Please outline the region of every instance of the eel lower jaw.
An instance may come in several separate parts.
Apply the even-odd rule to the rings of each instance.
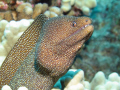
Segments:
[[[83,27],[83,31],[85,28],[87,33],[80,41],[84,39],[86,41],[90,38],[93,32],[94,27],[92,26],[94,25],[87,24],[89,25],[86,25]]]
[[[89,24],[88,24],[84,26],[79,29],[69,36],[67,37],[65,41],[67,42],[66,45],[69,46],[69,45],[72,46],[76,44],[84,41],[84,42],[88,40],[92,34],[93,33],[93,29],[94,29],[93,25]]]
[[[91,24],[87,25],[86,25],[83,27],[74,32],[69,36],[58,44],[55,46],[57,46],[56,49],[57,47],[56,53],[57,55],[61,55],[61,53],[64,54],[68,51],[69,53],[71,51],[71,52],[75,52],[80,48],[82,47],[83,43],[87,41],[89,39],[93,32],[94,27],[92,26],[94,25],[89,25]],[[70,50],[72,49],[75,51],[73,51]],[[63,49],[61,49],[62,47]],[[64,49],[64,51],[62,50]]]

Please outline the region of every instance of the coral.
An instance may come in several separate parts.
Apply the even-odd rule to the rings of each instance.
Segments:
[[[90,9],[96,6],[96,0],[84,0],[86,1],[82,0],[60,0],[62,1],[58,0],[60,1],[54,1],[57,3],[61,3],[60,6],[61,4],[60,8],[56,5],[55,7],[53,3],[51,6],[48,6],[48,2],[44,3],[43,4],[41,0],[41,3],[37,3],[36,5],[31,4],[27,2],[27,3],[20,2],[16,2],[16,5],[13,5],[13,9],[9,9],[13,11],[9,11],[5,12],[5,11],[0,13],[0,19],[3,18],[1,19],[5,19],[9,21],[13,20],[17,20],[17,21],[21,19],[32,19],[30,18],[36,19],[34,18],[40,14],[46,13],[45,14],[46,16],[51,17],[60,16],[64,14],[65,15],[74,16],[72,15],[76,16],[81,15],[80,12],[81,14],[81,10],[85,15],[89,15],[90,13]],[[54,2],[52,1],[51,1],[52,3]],[[48,12],[49,11],[51,12]]]
[[[9,87],[11,86],[5,85],[4,85],[1,90],[13,90]],[[16,90],[28,90],[26,87],[22,86],[23,87],[20,87]]]
[[[96,0],[84,0],[86,1],[82,0],[61,0],[63,1],[59,1],[61,3],[61,7],[60,8],[52,5],[53,6],[48,6],[48,4],[46,3],[39,3],[35,5],[33,5],[27,2],[27,3],[20,2],[19,4],[17,1],[16,5],[12,11],[2,12],[0,14],[0,18],[5,19],[9,21],[14,20],[18,20],[16,21],[23,19],[32,19],[30,18],[36,19],[34,18],[40,14],[46,13],[45,14],[46,16],[51,17],[60,16],[64,14],[65,15],[74,16],[72,15],[76,16],[81,15],[80,12],[82,11],[85,15],[89,15],[90,13],[90,9],[96,6]],[[59,2],[57,1],[55,1],[57,2]],[[51,12],[48,12],[49,11]]]
[[[13,90],[9,87],[11,86],[5,85],[4,85],[1,90]]]
[[[50,90],[62,90],[60,89],[65,90],[120,90],[120,76],[115,72],[111,73],[108,77],[108,79],[106,78],[105,77],[104,73],[101,71],[97,72],[94,77],[92,81],[90,82],[84,80],[84,71],[79,69],[80,70],[74,69],[70,69],[65,75],[60,78],[54,86],[54,88]],[[11,90],[9,86],[7,85],[6,85],[2,87],[2,90]],[[17,90],[29,90],[25,87],[19,87],[19,89]]]
[[[33,18],[33,19],[39,15],[40,14],[45,12],[48,8],[48,4],[44,3],[43,4],[41,3],[36,4],[34,7],[34,9],[33,9],[31,4],[29,3],[24,3],[20,5],[17,7],[17,12],[19,12],[21,13],[18,13],[18,17],[19,19],[17,20],[24,19],[22,18],[28,19]]]
[[[105,83],[106,79],[104,73],[101,71],[99,71],[94,77],[91,83],[91,90],[95,90],[94,89],[97,85],[101,85]]]
[[[119,83],[120,81],[120,79],[118,73],[114,72],[115,73],[110,74],[108,78],[109,81],[114,82],[115,81]]]
[[[48,8],[48,5],[45,3],[41,4],[43,3],[39,3],[35,5],[32,17],[33,19],[40,14],[45,12]]]
[[[19,5],[16,10],[18,12],[23,12],[23,9],[27,6],[32,8],[32,5],[29,3],[24,3],[20,5]]]
[[[5,2],[1,1],[0,2],[0,9],[5,10],[7,10],[8,6]]]
[[[9,21],[13,20],[12,11],[6,11],[4,14],[4,19],[8,21]]]
[[[18,90],[27,90],[29,89],[23,86],[21,87],[19,87]]]
[[[27,5],[24,9],[25,14],[28,15],[33,14],[33,11],[31,7],[28,6]]]
[[[48,4],[44,3],[42,5],[42,13],[44,13],[48,8]]]
[[[0,56],[0,68],[2,64],[6,57],[7,56]],[[4,51],[3,50],[3,52],[4,52]],[[0,51],[0,53],[1,53],[1,52]]]
[[[60,90],[62,89],[53,88],[50,90]]]
[[[91,90],[120,90],[120,76],[115,72],[111,73],[108,77],[110,78],[106,79],[104,73],[101,71],[97,73],[96,74],[91,83]],[[99,79],[99,77],[100,77],[100,78]]]
[[[120,90],[120,77],[116,72],[112,73],[108,76],[108,80],[106,77],[105,79],[105,74],[101,71],[97,72],[91,82],[85,81],[84,78],[84,71],[82,70],[78,70],[74,69],[76,70],[71,70],[66,73],[68,74],[65,74],[65,76],[61,77],[58,81],[55,85],[54,87],[61,89],[60,87],[62,86],[63,87],[64,85],[64,90]],[[75,75],[71,78],[70,78],[71,76],[70,75],[72,72],[72,75]],[[58,85],[58,82],[60,82],[61,81],[61,85],[60,83]],[[66,82],[69,82],[65,84],[64,82],[68,81]],[[56,89],[54,88],[54,90],[58,90]],[[68,72],[72,71],[71,73]],[[68,79],[69,76],[69,81]],[[76,72],[77,70],[77,74]],[[62,78],[64,77],[64,79]]]
[[[78,70],[76,69],[70,69],[65,75],[60,78],[54,86],[54,88],[64,89],[63,88],[65,89],[63,90],[73,90],[74,87],[74,90],[83,90],[85,88],[84,85],[84,74],[83,70],[79,69]],[[88,86],[88,82],[87,85],[85,86]]]
[[[40,3],[35,5],[32,17],[33,19],[37,16],[42,13],[42,4]]]
[[[82,11],[85,15],[89,15],[90,13],[90,9],[96,6],[97,5],[96,0],[75,0],[75,6],[80,9],[82,10]]]
[[[79,84],[73,85],[72,84],[69,88],[68,86],[68,89],[63,89],[66,90],[84,90],[84,88],[83,84],[77,83]]]
[[[6,26],[8,23],[8,21],[6,20],[1,20],[0,23],[0,41],[1,43],[2,36]]]
[[[7,54],[5,47],[4,48],[3,43],[0,43],[0,56],[6,56]]]
[[[70,11],[73,5],[75,5],[73,6],[79,9],[83,12],[84,15],[90,15],[90,13],[91,11],[89,10],[97,5],[96,0],[62,0],[62,1],[61,5],[62,3],[61,8],[64,12],[66,12]]]
[[[2,37],[2,42],[0,44],[0,63],[2,63],[4,60],[6,56],[9,52],[18,39],[27,28],[32,22],[33,20],[32,19],[26,20],[27,19],[23,19],[19,21],[13,21],[13,20],[9,22],[6,26],[5,31],[4,29],[4,33]],[[3,22],[5,21],[0,21]],[[1,64],[0,65],[1,67]]]
[[[59,16],[54,12],[49,11],[45,11],[44,15],[45,15],[50,18]]]
[[[16,10],[18,15],[17,16],[17,20],[24,19],[28,19],[32,18],[33,11],[32,6],[30,3],[24,3],[20,5],[19,5]]]
[[[70,80],[68,84],[64,86],[67,86],[63,89],[66,90],[73,90],[74,89],[83,90],[84,88],[83,84],[84,86],[84,73],[82,69],[81,71],[80,71],[74,76],[72,80]]]
[[[120,6],[120,5],[117,4],[120,3],[120,1],[119,0],[113,1],[115,0],[111,0],[111,2],[106,1],[102,0],[97,0],[97,4],[99,5],[93,9],[92,10],[91,17],[93,21],[94,29],[95,29],[93,34],[92,35],[92,36],[88,42],[86,42],[85,46],[81,52],[83,53],[79,53],[80,57],[78,58],[80,58],[79,63],[76,59],[77,62],[74,63],[74,67],[78,69],[83,69],[86,74],[85,75],[86,80],[91,81],[92,77],[93,79],[94,74],[98,72],[99,71],[103,71],[106,77],[107,76],[113,72],[117,72],[120,76],[120,33],[120,26],[119,21],[120,16],[119,15],[120,11],[118,9]],[[85,68],[88,67],[90,68]]]
[[[70,0],[62,0],[62,2],[61,9],[65,12],[69,11],[70,9],[71,11],[71,7]]]
[[[61,16],[62,14],[62,13],[61,9],[55,6],[51,7],[50,6],[49,10],[45,11],[44,14],[45,15],[50,18],[58,16]]]
[[[53,6],[54,7],[50,7],[49,10],[50,11],[54,12],[58,15],[60,16],[62,13],[61,9],[59,7]]]
[[[36,4],[33,8],[32,5],[33,4],[27,3],[22,3],[16,7],[16,10],[12,11],[8,11],[0,13],[0,18],[3,19],[4,19],[8,21],[15,20],[19,21],[17,20],[26,19],[31,19],[31,18],[35,19],[35,17],[42,13],[44,13],[48,8],[48,4],[44,3],[43,4],[41,3]]]

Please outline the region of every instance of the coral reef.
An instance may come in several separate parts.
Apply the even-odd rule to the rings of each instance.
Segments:
[[[1,20],[0,23],[0,43],[2,38],[3,34],[3,33],[7,24],[8,24],[8,21],[6,20]]]
[[[82,70],[78,70],[74,69],[76,70],[69,70],[66,75],[65,75],[59,79],[60,81],[59,81],[55,84],[54,88],[56,90],[55,88],[57,88],[61,89],[62,88],[59,87],[63,87],[62,89],[66,90],[114,90],[112,89],[116,90],[120,90],[120,76],[115,72],[111,73],[108,77],[108,79],[106,78],[104,73],[101,71],[97,72],[91,82],[85,81],[84,78],[84,71]],[[72,78],[70,74],[72,73],[72,75],[74,75]],[[59,82],[62,81],[60,82],[62,83],[57,83]],[[64,76],[64,80],[63,78]]]
[[[5,10],[9,7],[8,6],[5,2],[1,2],[0,0],[0,8],[1,10]]]
[[[71,11],[71,6],[70,2],[72,1],[69,0],[62,0],[62,2],[61,9],[65,12],[69,11],[70,9]]]
[[[24,19],[28,19],[32,18],[33,11],[32,6],[30,3],[22,3],[24,4],[19,5],[16,10],[17,12],[17,20]]]
[[[82,10],[82,12],[86,15],[90,15],[90,9],[96,6],[97,5],[96,0],[75,0],[75,7],[77,7],[77,8]]]
[[[53,18],[51,17],[61,16],[62,14],[62,12],[60,8],[55,6],[51,7],[50,6],[49,10],[45,11],[44,14],[45,15],[48,17]]]
[[[54,86],[54,88],[50,90],[120,90],[120,76],[115,72],[111,73],[108,77],[108,79],[106,78],[104,73],[101,71],[97,72],[91,82],[85,81],[84,76],[84,71],[79,69],[80,70],[74,69],[70,69],[65,75],[60,78]],[[6,85],[2,87],[2,90],[11,90],[11,88],[7,85]],[[19,87],[19,89],[17,90],[28,90],[27,88],[23,86],[24,87]]]
[[[4,15],[4,19],[8,21],[13,20],[12,11],[6,11]]]
[[[62,14],[62,10],[58,7],[54,6],[52,7],[51,8],[50,6],[49,11],[55,12],[56,14],[60,16]]]
[[[85,73],[85,74],[84,78],[90,82],[92,79],[91,86],[95,79],[94,75],[97,73],[97,74],[101,76],[101,77],[98,78],[102,78],[103,81],[97,83],[102,83],[99,85],[95,84],[97,85],[92,87],[96,90],[100,90],[98,89],[101,88],[101,90],[110,90],[111,87],[117,85],[116,82],[111,82],[112,79],[111,74],[112,72],[116,72],[119,74],[116,74],[115,79],[120,73],[120,29],[120,14],[119,16],[120,10],[119,11],[120,5],[119,6],[120,1],[118,0],[109,0],[111,1],[105,0],[61,0],[57,0],[58,4],[59,4],[58,7],[62,14],[58,14],[55,9],[51,7],[48,6],[47,10],[43,13],[47,16],[50,17],[58,16],[59,15],[76,15],[76,16],[80,15],[80,12],[82,12],[86,15],[90,15],[91,19],[92,18],[95,30],[90,40],[85,44],[80,54],[78,51],[78,56],[77,56],[75,64],[72,67],[72,68],[83,69]],[[10,49],[7,52],[6,50],[2,44],[3,42],[0,45],[0,54],[1,54],[0,58],[1,62],[3,60]],[[2,37],[4,29],[2,29],[1,28],[5,28],[6,24],[4,27],[3,26],[1,23],[0,26],[0,38]],[[9,21],[15,18],[11,17],[10,11],[8,12],[5,13],[9,13],[9,19],[7,15],[6,18]],[[34,10],[35,6],[32,11],[36,16],[35,16],[31,18],[35,18],[37,15],[37,11],[42,12],[38,10]],[[89,90],[90,83],[89,83],[86,81],[84,81],[86,87],[88,86],[87,90],[88,89]],[[3,12],[0,12],[1,17],[0,18],[5,16],[4,15]],[[102,72],[96,73],[101,70],[104,72]],[[105,77],[108,77],[108,82],[107,80]],[[92,7],[95,7],[93,10]],[[8,23],[7,21],[4,23]],[[106,84],[103,85],[103,83],[104,83]],[[51,10],[50,8],[51,8],[53,9]],[[51,13],[52,15],[52,16],[50,15]],[[80,85],[79,83],[78,87]],[[82,3],[77,3],[80,2]],[[97,7],[96,5],[97,2]],[[94,80],[93,78],[94,76]]]
[[[32,17],[33,19],[40,14],[45,12],[48,8],[48,5],[45,3],[41,4],[43,3],[39,3],[35,5]]]
[[[33,17],[33,19],[40,14],[45,12],[48,8],[48,5],[45,3],[41,4],[43,3],[39,3],[37,4],[33,7],[32,8],[32,4],[28,3],[24,3],[20,4],[18,7],[17,6],[15,11],[10,11],[2,12],[2,14],[0,14],[1,18],[9,21],[14,20],[18,20],[16,21],[23,19],[32,19]]]
[[[40,14],[43,14],[45,11],[45,15],[47,15],[49,17],[55,17],[61,15],[68,15],[72,16],[72,15],[76,16],[81,15],[80,12],[83,12],[84,15],[90,15],[91,9],[92,8],[96,6],[97,4],[96,5],[96,0],[61,0],[57,1],[53,0],[55,1],[51,1],[52,4],[48,4],[50,3],[50,1],[44,1],[44,3],[41,1],[42,2],[38,1],[36,2],[38,3],[32,4],[28,2],[25,3],[20,1],[15,1],[17,2],[12,4],[10,1],[11,8],[6,10],[6,11],[0,13],[0,19],[5,19],[9,21],[14,20],[29,19],[36,19],[34,18]],[[3,3],[5,2],[1,2],[1,4],[0,8],[4,9],[5,11],[4,7],[5,9],[6,4]],[[57,4],[62,3],[59,5],[54,4],[56,2]],[[8,6],[9,8],[9,5]],[[48,6],[49,5],[51,6]],[[54,6],[55,5],[57,6]]]
[[[105,78],[105,74],[101,71],[100,71],[97,73],[96,74],[91,83],[90,82],[91,86],[91,90],[120,90],[120,76],[115,72],[111,73],[108,77],[108,79]]]
[[[1,39],[2,42],[0,44],[0,67],[2,63],[2,62],[5,58],[6,56],[9,52],[18,39],[27,28],[33,21],[33,19],[25,20],[27,19],[23,19],[19,21],[13,21],[13,20],[9,22],[9,23],[5,20],[0,21],[1,25],[3,25],[1,29],[2,32],[0,33],[2,34],[4,30],[4,33],[2,37],[2,41]],[[6,25],[6,29],[5,27]]]
[[[65,12],[67,12],[71,10],[72,6],[73,6],[78,9],[80,9],[83,13],[85,15],[90,15],[90,13],[91,11],[89,10],[97,5],[96,0],[62,0],[61,7],[61,9]]]
[[[120,29],[120,24],[119,20],[120,16],[119,15],[120,11],[117,9],[120,7],[118,3],[120,3],[120,1],[118,0],[117,1],[111,0],[111,2],[106,1],[102,0],[97,0],[97,7],[92,10],[91,18],[92,18],[95,31],[94,32],[92,36],[89,41],[85,44],[83,49],[81,52],[83,53],[78,53],[78,56],[80,56],[76,58],[76,62],[74,63],[73,68],[82,69],[83,69],[86,74],[85,75],[85,79],[89,81],[91,81],[95,73],[96,73],[99,71],[103,71],[106,77],[111,73],[114,72],[118,72],[116,73],[120,74],[120,33],[119,35]]]
[[[1,90],[13,90],[9,87],[11,86],[5,85],[4,85]]]
[[[4,85],[1,90],[13,90],[9,87],[11,86],[5,85]],[[22,86],[23,87],[20,87],[16,90],[28,90],[26,87]]]
[[[90,88],[90,83],[87,83],[87,81],[84,81],[84,71],[80,69],[76,70],[78,69],[70,69],[65,75],[60,78],[54,86],[54,90],[55,88],[59,88],[61,90],[84,90],[84,88],[85,90],[89,90],[88,88]],[[85,87],[86,85],[86,89],[85,89]]]
[[[79,90],[84,89],[84,72],[82,70],[78,72],[73,78],[74,79],[69,80],[69,83],[66,84],[64,90],[74,90],[72,89],[76,90],[74,89]]]

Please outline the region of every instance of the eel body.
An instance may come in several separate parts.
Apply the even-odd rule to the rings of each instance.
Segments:
[[[50,90],[59,78],[66,73],[72,64],[77,51],[81,48],[84,42],[89,39],[93,32],[93,26],[89,24],[91,24],[91,19],[87,17],[83,17],[65,16],[56,17],[48,19],[47,17],[43,15],[39,15],[23,34],[19,39],[10,52],[3,63],[0,70],[0,88],[2,88],[2,86],[7,84],[8,85],[13,89],[11,90],[17,90],[20,86],[24,86],[28,88],[28,90]]]

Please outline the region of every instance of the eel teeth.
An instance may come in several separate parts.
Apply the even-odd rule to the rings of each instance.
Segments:
[[[90,25],[88,24],[86,25],[82,27],[81,26],[81,30],[87,27],[88,26]]]

